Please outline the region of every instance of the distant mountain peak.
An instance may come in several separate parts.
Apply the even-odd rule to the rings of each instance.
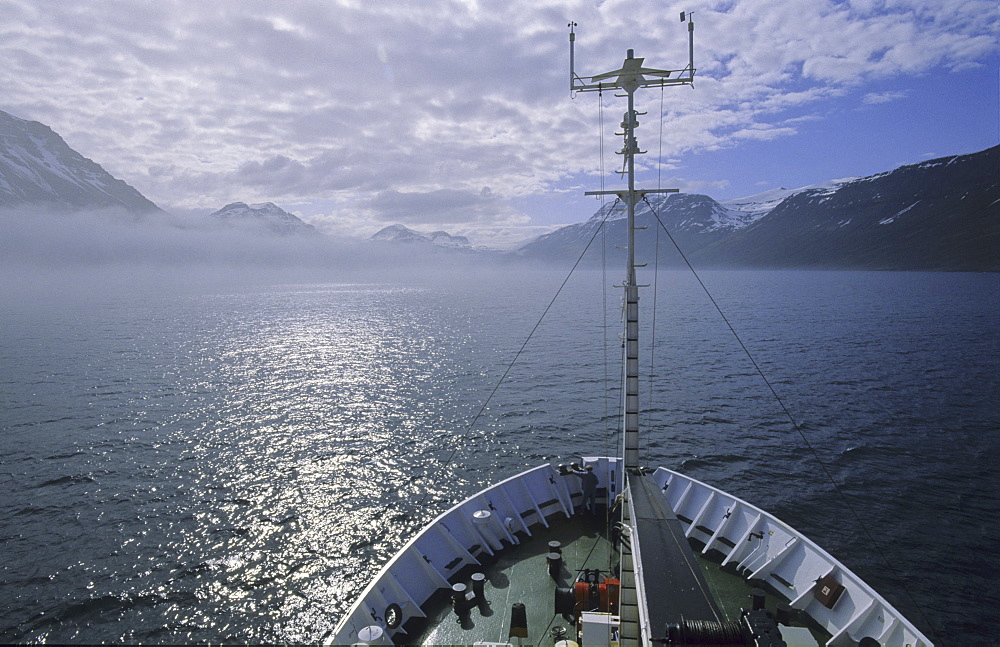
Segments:
[[[383,242],[428,244],[443,248],[462,249],[473,249],[470,242],[465,236],[455,236],[443,231],[437,231],[426,234],[410,229],[400,224],[394,224],[380,230],[371,236],[370,240]]]
[[[78,209],[93,208],[117,208],[133,213],[157,212],[162,211],[130,185],[112,176],[99,165],[74,150],[51,128],[39,122],[22,119],[0,110],[0,207],[42,206]]]
[[[227,224],[280,235],[314,235],[318,233],[313,226],[304,222],[296,216],[282,209],[271,202],[256,203],[248,204],[244,202],[232,202],[209,215]]]
[[[709,196],[695,193],[686,194],[676,193],[663,196],[650,198],[648,204],[644,201],[636,206],[636,217],[651,217],[651,210],[661,217],[669,219],[671,223],[671,229],[694,231],[723,231],[743,228],[768,211],[772,207],[748,208],[744,205],[717,202]],[[627,218],[627,210],[623,202],[618,201],[604,205],[587,223],[587,228],[598,225],[602,220],[611,223]]]

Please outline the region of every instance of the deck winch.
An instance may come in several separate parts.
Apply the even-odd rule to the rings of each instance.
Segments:
[[[705,620],[684,620],[666,625],[663,638],[653,639],[654,643],[678,646],[699,646],[710,645],[720,647],[731,646],[760,647],[785,647],[786,645],[775,618],[765,609],[744,610],[739,620],[727,621]]]
[[[555,613],[570,616],[576,621],[582,612],[595,611],[614,614],[618,614],[620,582],[617,578],[603,575],[599,569],[585,569],[579,573],[573,587],[560,587],[555,589]]]

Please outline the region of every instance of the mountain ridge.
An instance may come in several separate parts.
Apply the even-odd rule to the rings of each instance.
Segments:
[[[704,267],[1000,271],[1000,145],[973,153],[940,157],[864,177],[843,178],[789,190],[780,188],[741,198],[718,201],[702,193],[655,195],[636,206],[637,226],[665,228],[684,257],[672,251],[664,260],[668,265],[689,261]],[[0,111],[0,209],[114,210],[137,215],[166,213],[132,186],[108,174],[100,165],[75,151],[50,127]],[[418,249],[559,262],[578,258],[603,227],[610,246],[625,243],[625,214],[619,203],[609,202],[588,219],[545,234],[507,254],[472,244],[467,238],[440,231],[424,234],[396,224],[382,229],[368,239],[378,243],[418,243]],[[292,234],[322,236],[314,227],[269,202],[249,204],[235,201],[212,213],[208,220],[285,237]],[[637,239],[637,258],[658,261],[664,252],[655,242],[658,236],[644,236]]]
[[[429,245],[439,248],[467,251],[477,251],[465,236],[452,235],[444,231],[436,231],[426,234],[409,228],[401,224],[395,224],[383,228],[368,238],[372,242]]]
[[[43,206],[81,209],[86,208],[113,208],[136,214],[162,213],[161,209],[132,186],[112,176],[98,164],[74,150],[51,128],[39,122],[22,119],[0,110],[0,207],[10,208]]]
[[[649,199],[636,206],[636,226],[666,227],[688,261],[711,267],[938,270],[1000,271],[1000,145],[974,153],[948,156],[903,166],[870,176],[838,179],[794,189],[775,189],[751,196],[721,201],[699,194],[670,194]],[[611,213],[614,203],[603,206],[586,222],[569,225],[532,240],[515,252],[522,257],[560,261],[578,255],[603,222],[610,245],[622,245],[625,238],[624,213]],[[650,260],[665,251],[653,248],[647,235],[637,240],[637,257]],[[681,258],[673,251],[667,263],[682,264]]]

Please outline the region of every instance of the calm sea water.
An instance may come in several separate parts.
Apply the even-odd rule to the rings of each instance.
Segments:
[[[39,299],[22,290],[0,308],[0,642],[311,642],[321,640],[380,565],[427,519],[484,484],[545,461],[616,452],[620,291],[595,271],[574,274],[475,425],[470,425],[559,286],[561,273],[510,273],[372,285],[320,283],[130,291],[117,289]],[[705,282],[801,427],[806,447],[692,278],[666,271],[643,293],[644,337],[642,399],[646,462],[676,468],[762,506],[804,532],[867,580],[940,644],[995,643],[998,625],[997,561],[1000,508],[995,471],[1000,425],[1000,278],[996,275],[836,272],[724,272],[704,274]],[[817,456],[847,498],[836,493]]]

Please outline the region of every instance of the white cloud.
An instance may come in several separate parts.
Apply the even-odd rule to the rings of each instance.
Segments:
[[[371,209],[376,219],[389,223],[397,222],[406,223],[461,223],[494,222],[508,215],[510,211],[503,200],[494,195],[488,187],[484,187],[479,193],[449,189],[442,189],[426,192],[409,192],[405,193],[393,190],[378,193],[365,205]]]
[[[874,105],[892,102],[903,99],[909,94],[904,91],[887,91],[885,92],[875,92],[867,93],[862,99],[862,103],[866,105]]]
[[[568,101],[567,21],[577,20],[577,73],[598,73],[618,66],[629,46],[656,67],[680,67],[686,63],[686,30],[675,17],[688,3],[633,0],[538,2],[415,1],[386,3],[295,1],[267,4],[225,0],[215,2],[37,3],[30,0],[0,0],[4,20],[0,32],[0,96],[6,111],[51,125],[69,144],[168,209],[216,208],[234,199],[296,205],[322,203],[315,216],[335,229],[353,222],[372,228],[388,219],[502,230],[529,220],[510,206],[510,199],[558,189],[566,177],[597,172],[597,101],[590,94]],[[675,158],[690,150],[734,147],[745,141],[791,136],[819,103],[876,80],[977,65],[997,52],[998,17],[992,0],[858,2],[745,0],[713,3],[697,12],[696,66],[703,75],[694,89],[668,89],[665,108],[671,117],[663,154]],[[620,102],[605,96],[605,133],[609,135],[619,120]],[[893,93],[867,92],[865,103],[906,99]],[[652,90],[642,98],[643,109],[658,110],[659,94]],[[483,200],[478,191],[489,185],[496,196]],[[641,130],[649,149],[656,132]],[[618,164],[606,142],[609,169]]]

